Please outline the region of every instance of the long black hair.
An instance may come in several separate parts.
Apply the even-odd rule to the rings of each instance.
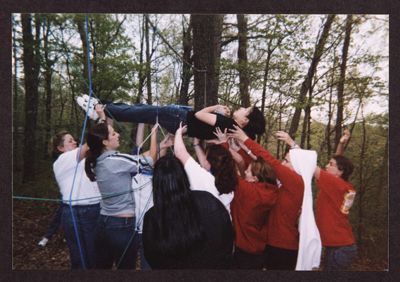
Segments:
[[[211,172],[215,178],[215,185],[218,190],[220,194],[228,194],[236,189],[238,182],[236,175],[236,169],[235,162],[230,152],[221,145],[214,144],[206,148],[207,160],[210,164],[211,168]]]
[[[153,245],[154,243],[163,255],[174,256],[178,256],[186,254],[194,248],[199,246],[204,239],[204,234],[200,220],[198,209],[194,202],[188,178],[180,161],[174,155],[166,155],[158,160],[155,164],[152,181],[153,185],[153,194],[154,210],[156,221],[156,225]]]
[[[96,166],[96,162],[97,158],[101,155],[105,147],[103,141],[108,139],[108,133],[109,135],[108,127],[107,123],[101,123],[97,124],[90,129],[87,135],[87,144],[89,147],[86,158],[85,167],[85,171],[88,177],[92,181],[96,181],[96,176],[94,170]]]

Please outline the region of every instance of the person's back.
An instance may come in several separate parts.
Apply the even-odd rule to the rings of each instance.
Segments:
[[[156,220],[153,207],[146,214],[144,220],[143,234],[144,252],[146,258],[153,269],[226,269],[231,267],[232,259],[233,235],[233,229],[228,212],[220,201],[215,198],[212,194],[204,191],[191,191],[195,205],[198,210],[200,217],[200,223],[203,229],[205,235],[204,240],[195,244],[191,250],[184,255],[175,256],[173,255],[162,255],[154,244],[156,228]]]

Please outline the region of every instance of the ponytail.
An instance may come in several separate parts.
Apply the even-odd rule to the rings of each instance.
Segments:
[[[90,129],[87,135],[87,144],[89,148],[86,159],[85,166],[85,171],[88,177],[92,181],[96,181],[95,168],[97,163],[97,159],[103,152],[105,147],[103,141],[108,139],[108,127],[106,123],[101,123],[96,125]]]

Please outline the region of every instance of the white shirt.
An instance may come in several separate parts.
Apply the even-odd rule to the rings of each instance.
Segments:
[[[100,202],[101,196],[96,182],[91,182],[87,176],[84,169],[86,158],[77,163],[78,158],[79,148],[74,149],[74,150],[62,153],[53,164],[53,169],[62,197],[64,203],[69,204],[70,196],[72,189],[71,205],[85,205],[96,204]],[[75,181],[74,180],[74,175],[75,175]],[[78,167],[76,167],[78,163]]]
[[[218,190],[215,185],[215,179],[213,175],[209,172],[203,168],[191,157],[186,161],[184,167],[185,171],[188,177],[190,184],[190,189],[193,190],[206,191],[210,193],[223,203],[230,215],[230,204],[232,201],[234,196],[234,192],[230,192],[229,194],[220,194]]]

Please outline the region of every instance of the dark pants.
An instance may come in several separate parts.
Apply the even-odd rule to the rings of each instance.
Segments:
[[[49,225],[46,234],[43,236],[49,240],[52,238],[52,237],[57,231],[61,224],[62,212],[63,206],[61,203],[60,205],[57,209]]]
[[[235,246],[234,259],[234,264],[236,268],[241,269],[259,269],[259,270],[263,269],[264,265],[264,254],[253,254],[245,252],[236,247]]]
[[[136,258],[139,246],[138,236],[136,236],[135,227],[135,217],[126,218],[100,215],[96,230],[96,237],[95,241],[97,258],[96,261],[96,268],[105,269],[111,269],[114,263],[118,269],[136,269]]]
[[[138,237],[139,245],[139,249],[138,253],[140,261],[140,270],[150,270],[151,268],[149,264],[145,258],[144,253],[143,243],[142,238],[142,234],[140,233],[139,232],[136,236]]]
[[[193,109],[188,106],[176,105],[158,106],[142,104],[136,104],[130,105],[122,103],[107,103],[105,110],[106,115],[120,122],[127,122],[151,124],[155,124],[158,118],[159,124],[166,129],[169,133],[175,134],[180,122],[186,123],[187,113]]]
[[[62,224],[66,241],[70,252],[71,268],[74,269],[85,268],[90,269],[95,267],[95,259],[96,257],[94,241],[95,237],[95,228],[99,216],[100,208],[100,204],[90,205],[80,205],[72,206],[72,210],[74,215],[80,243],[80,249],[79,246],[73,223],[70,206],[64,204],[62,208]]]
[[[295,270],[297,260],[298,250],[292,250],[280,248],[275,247],[267,245],[265,251],[265,266],[267,270]]]
[[[325,247],[323,260],[322,265],[323,271],[327,271],[348,270],[350,267],[352,262],[357,255],[357,249],[356,245],[348,245],[350,246],[330,247]]]

